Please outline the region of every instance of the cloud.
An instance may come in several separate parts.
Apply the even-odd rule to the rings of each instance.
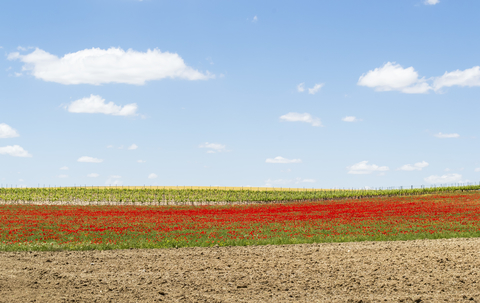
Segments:
[[[278,156],[274,158],[267,158],[265,162],[268,163],[278,163],[285,164],[296,163],[300,163],[303,161],[300,159],[287,159],[280,156]]]
[[[114,175],[110,176],[106,181],[105,184],[108,185],[122,185],[122,181],[120,180],[118,180],[122,177],[118,175]]]
[[[382,172],[387,171],[390,169],[386,166],[380,166],[373,164],[369,165],[367,161],[362,161],[346,168],[350,171],[348,171],[348,174],[370,174],[374,172]]]
[[[357,118],[354,116],[347,116],[343,118],[342,117],[342,121],[347,122],[358,122],[363,120]]]
[[[436,175],[432,175],[428,177],[424,178],[425,182],[426,182],[430,184],[437,184],[456,183],[462,183],[462,175],[454,173],[455,174],[448,174],[440,176]]]
[[[277,185],[275,186],[281,186],[298,184],[307,183],[314,183],[317,181],[313,179],[308,179],[298,178],[298,177],[294,179],[276,179],[278,180],[267,179],[265,182],[265,186],[270,187]]]
[[[8,138],[19,137],[19,135],[15,129],[4,123],[0,123],[0,138]]]
[[[394,62],[388,62],[383,66],[369,71],[360,77],[357,85],[373,88],[377,91],[400,91],[404,93],[415,94],[426,93],[433,88],[431,88],[424,78],[420,79],[418,78],[418,74],[413,67],[404,68]]]
[[[253,18],[252,22],[255,23],[258,21],[258,17],[255,15]]]
[[[129,150],[135,150],[139,147],[135,144],[133,144],[129,146],[128,149]]]
[[[146,163],[146,160],[137,160],[138,163]]]
[[[426,5],[435,5],[439,3],[441,1],[437,0],[425,0],[424,3]]]
[[[150,179],[154,179],[158,177],[155,173],[152,173],[148,175],[149,180]]]
[[[297,85],[297,92],[302,93],[305,91],[305,83],[299,83],[301,84]]]
[[[32,155],[18,145],[12,145],[14,146],[10,146],[0,147],[0,155],[8,155],[16,157],[32,157]]]
[[[87,175],[87,177],[94,178],[96,178],[100,176],[98,173],[91,173]]]
[[[217,143],[211,143],[205,142],[207,143],[201,144],[200,143],[199,148],[205,148],[210,149],[206,152],[208,153],[212,153],[221,152],[227,151],[225,145]]]
[[[410,171],[418,170],[419,171],[428,166],[429,165],[426,161],[422,161],[414,164],[413,165],[409,164],[404,165],[397,169],[397,170]]]
[[[324,83],[319,83],[321,84],[315,84],[313,88],[309,88],[308,90],[309,94],[312,94],[313,95],[317,93],[324,85]]]
[[[444,134],[440,132],[438,134],[434,134],[435,137],[440,138],[456,138],[460,137],[460,135],[456,133],[446,134]]]
[[[74,53],[69,53],[60,58],[37,47],[31,54],[23,55],[17,52],[8,54],[8,60],[19,60],[24,63],[23,70],[28,71],[36,78],[49,82],[54,82],[67,85],[74,84],[87,84],[98,85],[106,83],[122,83],[138,85],[144,85],[146,81],[157,80],[168,78],[176,78],[190,80],[204,80],[215,77],[207,73],[202,73],[186,65],[181,57],[177,53],[162,52],[158,49],[148,50],[144,52],[140,52],[130,49],[126,51],[120,48],[113,48],[106,49],[94,48],[81,50]]]
[[[70,169],[66,166],[64,166],[59,169],[61,170],[66,170]]]
[[[297,91],[300,92],[304,92],[305,90],[305,83],[301,83],[297,85]]]
[[[315,117],[312,117],[309,113],[305,113],[301,114],[301,113],[290,112],[290,113],[281,116],[279,120],[290,122],[303,122],[311,124],[312,126],[316,126],[320,127],[323,126],[320,119]]]
[[[480,172],[480,166],[479,168],[477,168],[473,171],[477,172]]]
[[[114,148],[114,146],[112,145],[108,145],[107,148]]]
[[[99,163],[103,162],[103,159],[100,159],[87,156],[83,156],[81,157],[77,160],[78,162],[93,163]]]
[[[134,103],[128,104],[124,106],[115,105],[113,102],[105,103],[105,99],[98,95],[93,95],[93,93],[90,97],[86,97],[75,101],[66,107],[67,111],[73,113],[100,113],[109,115],[122,116],[131,116],[136,115],[137,105],[138,104]]]
[[[469,69],[452,71],[453,72],[447,72],[442,76],[435,78],[433,85],[435,92],[443,87],[449,87],[454,86],[469,87],[480,86],[480,66],[476,66]]]
[[[57,177],[61,178],[68,178],[68,175],[62,174]]]
[[[413,67],[405,68],[394,62],[388,62],[382,67],[371,70],[361,76],[357,84],[361,86],[365,86],[373,88],[377,91],[400,91],[404,93],[417,94],[426,93],[432,89],[437,92],[444,87],[460,86],[463,87],[476,87],[480,86],[480,66],[475,66],[471,68],[463,70],[457,70],[450,72],[446,72],[441,76],[428,79],[429,82],[433,82],[431,86],[424,77],[420,79]]]

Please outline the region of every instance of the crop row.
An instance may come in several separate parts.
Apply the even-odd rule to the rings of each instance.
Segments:
[[[398,189],[358,190],[277,190],[268,189],[264,191],[248,189],[241,190],[225,189],[189,189],[143,188],[145,189],[90,187],[20,188],[0,188],[0,203],[59,202],[85,202],[89,203],[100,202],[131,203],[143,203],[166,204],[213,203],[217,202],[230,203],[265,202],[314,201],[342,198],[355,198],[381,196],[417,195],[422,194],[443,193],[463,191],[480,190],[480,185],[460,186]]]
[[[0,205],[0,251],[25,250],[75,250],[100,249],[157,248],[200,246],[210,246],[312,243],[332,242],[428,239],[480,236],[480,192],[448,194],[386,197],[344,200],[329,200],[318,202],[272,203],[259,205],[195,206],[176,206],[148,207],[128,205],[40,205],[18,204]]]

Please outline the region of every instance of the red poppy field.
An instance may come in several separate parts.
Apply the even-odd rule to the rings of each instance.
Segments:
[[[83,206],[59,205],[0,205],[0,250],[6,251],[19,250],[78,250],[101,249],[185,247],[196,246],[222,246],[335,242],[394,240],[426,239],[480,236],[480,193],[467,193],[379,198],[369,198],[354,200],[336,200],[282,204],[214,206]]]

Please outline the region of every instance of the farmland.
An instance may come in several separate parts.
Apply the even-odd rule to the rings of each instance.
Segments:
[[[148,187],[57,187],[22,188],[0,187],[0,203],[27,204],[31,203],[38,204],[112,204],[179,205],[197,205],[242,203],[313,201],[333,199],[356,198],[382,196],[418,195],[440,193],[448,193],[479,190],[480,185],[472,184],[473,185],[435,187],[370,189],[343,189],[269,188],[246,188],[238,187],[234,188],[222,187]]]
[[[15,199],[12,192],[3,193],[8,197],[0,207],[0,295],[7,302],[57,301],[271,302],[360,302],[426,302],[477,302],[480,298],[478,287],[480,283],[478,249],[480,242],[480,192],[463,188],[434,193],[390,196],[383,194],[354,199],[319,199],[311,201],[299,198],[276,203],[224,203],[220,205],[196,205],[170,201],[169,205],[142,202],[132,206],[132,200],[120,200],[119,189],[104,189],[104,193],[117,194],[115,203],[86,202],[92,205],[77,205],[86,198],[78,193],[86,192],[84,188],[69,191],[77,194],[75,204],[40,205],[39,194],[27,197],[25,189],[11,189],[24,194],[23,199]]]
[[[145,206],[123,205],[50,205],[6,204],[0,206],[0,250],[75,250],[133,248],[159,248],[205,246],[231,246],[364,241],[374,241],[447,238],[456,237],[480,237],[480,192],[465,192],[430,195],[383,197],[342,200],[329,200],[263,204],[246,204],[198,206]]]

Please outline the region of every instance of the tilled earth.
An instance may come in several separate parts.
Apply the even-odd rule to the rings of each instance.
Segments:
[[[366,242],[331,244],[310,244],[298,245],[196,248],[66,252],[0,252],[0,302],[480,302],[480,239],[443,239],[399,242]]]

